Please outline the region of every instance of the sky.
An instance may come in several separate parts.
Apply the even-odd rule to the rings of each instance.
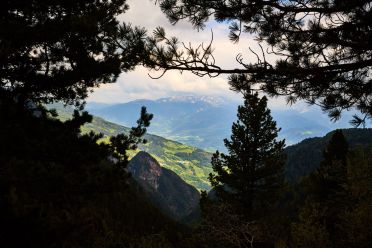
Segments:
[[[166,97],[188,95],[197,95],[220,96],[233,100],[237,100],[241,99],[241,95],[230,90],[227,81],[227,75],[223,75],[213,78],[196,76],[190,72],[169,71],[164,76],[159,79],[154,79],[150,78],[149,73],[153,76],[160,76],[159,72],[151,71],[139,65],[134,71],[121,74],[117,82],[113,84],[106,84],[95,90],[88,99],[88,101],[111,103],[119,103],[126,102],[138,99],[156,99]],[[126,13],[119,17],[120,21],[129,22],[136,26],[145,27],[150,35],[157,26],[164,27],[167,36],[177,36],[181,41],[190,42],[196,45],[203,42],[209,44],[213,33],[214,40],[213,45],[216,64],[225,68],[237,68],[238,64],[235,60],[235,56],[240,53],[244,55],[245,60],[249,61],[255,58],[253,54],[248,52],[249,47],[257,51],[259,48],[253,38],[255,38],[247,35],[243,36],[238,44],[232,43],[228,37],[228,25],[217,23],[213,21],[208,22],[207,26],[203,31],[198,31],[192,27],[192,25],[185,21],[172,26],[161,11],[158,5],[152,0],[127,0],[130,8]],[[274,99],[269,102],[275,107],[284,107],[286,102],[282,99]]]
[[[196,76],[190,72],[169,71],[159,79],[152,79],[149,74],[155,77],[160,75],[159,72],[151,71],[138,65],[135,70],[127,73],[122,73],[116,83],[110,84],[102,85],[91,94],[87,100],[89,102],[112,103],[123,103],[139,99],[149,99],[153,100],[166,97],[198,95],[203,96],[217,96],[237,102],[242,102],[242,96],[230,90],[228,84],[227,75],[220,75],[214,78]],[[245,62],[256,62],[256,57],[253,53],[249,52],[249,48],[259,53],[260,49],[252,35],[242,33],[239,43],[235,44],[229,40],[228,35],[229,34],[228,25],[221,23],[217,23],[212,20],[207,23],[207,27],[203,30],[199,31],[193,28],[191,24],[186,21],[182,21],[174,25],[170,24],[166,17],[161,11],[159,5],[155,5],[156,0],[128,0],[129,10],[124,14],[119,17],[119,20],[136,26],[145,27],[150,35],[155,28],[160,26],[165,29],[167,37],[174,36],[185,42],[197,45],[201,43],[209,44],[213,33],[213,47],[216,64],[223,68],[231,69],[239,67],[235,59],[237,54],[242,54]],[[271,109],[288,110],[294,110],[305,112],[318,107],[314,106],[309,106],[303,102],[299,102],[291,106],[287,105],[284,98],[270,98],[268,104]],[[271,63],[275,58],[268,56],[266,58]]]

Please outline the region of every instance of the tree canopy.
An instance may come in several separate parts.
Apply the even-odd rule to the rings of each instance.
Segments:
[[[114,82],[122,71],[127,71],[132,69],[139,63],[137,54],[141,47],[141,38],[145,33],[144,29],[134,28],[125,24],[119,24],[117,16],[125,12],[128,8],[125,0],[76,0],[72,1],[60,0],[53,1],[37,0],[5,0],[0,4],[0,90],[13,94],[20,101],[27,99],[34,101],[48,102],[52,100],[59,101],[72,102],[86,98],[90,89],[104,83]],[[118,46],[119,36],[121,42]]]
[[[272,96],[286,96],[289,103],[293,103],[297,100],[304,100],[311,104],[319,104],[334,120],[340,117],[342,110],[356,107],[364,116],[355,118],[353,124],[360,125],[368,118],[372,118],[372,103],[371,99],[372,89],[371,73],[372,61],[372,31],[372,1],[366,0],[355,1],[343,0],[295,0],[291,1],[271,0],[233,0],[229,1],[219,0],[159,0],[159,6],[173,24],[183,19],[187,20],[199,29],[205,27],[205,23],[212,17],[217,21],[229,25],[230,33],[229,37],[232,42],[238,42],[240,37],[245,33],[253,35],[261,47],[261,51],[251,51],[257,56],[257,61],[245,62],[241,56],[237,55],[238,68],[222,68],[216,64],[213,54],[212,43],[204,46],[193,47],[185,46],[177,39],[166,37],[164,30],[160,28],[156,31],[150,47],[153,59],[148,62],[148,66],[164,71],[176,69],[190,71],[201,76],[215,76],[222,73],[231,73],[231,88],[239,91],[253,88],[262,90]],[[246,81],[236,80],[236,73],[243,73],[247,74]],[[277,58],[274,63],[270,63],[266,58],[273,55]]]
[[[245,100],[243,105],[238,107],[238,121],[232,125],[232,134],[230,140],[225,139],[224,142],[229,154],[221,154],[217,151],[212,158],[212,167],[215,173],[210,175],[211,186],[216,190],[217,195],[221,200],[233,205],[243,210],[244,215],[249,219],[262,217],[262,212],[275,204],[278,194],[284,185],[283,168],[284,170],[285,157],[283,151],[285,145],[284,140],[280,141],[276,141],[279,130],[276,126],[276,122],[272,119],[269,108],[267,110],[267,97],[260,99],[257,94],[246,93],[244,96]]]

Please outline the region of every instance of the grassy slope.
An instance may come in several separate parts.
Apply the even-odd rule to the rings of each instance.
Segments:
[[[148,134],[144,137],[148,140],[148,143],[140,146],[138,151],[130,151],[129,153],[132,158],[139,150],[146,151],[156,158],[160,165],[175,172],[185,181],[200,190],[209,190],[210,188],[209,182],[207,177],[212,170],[210,163],[211,154],[200,149],[169,140],[155,135]],[[92,122],[82,127],[82,132],[84,133],[92,131],[104,134],[103,141],[108,141],[109,137],[120,133],[128,133],[129,128],[107,121],[99,117],[94,117]],[[71,114],[67,111],[63,111],[58,108],[59,117],[63,120],[70,118]]]

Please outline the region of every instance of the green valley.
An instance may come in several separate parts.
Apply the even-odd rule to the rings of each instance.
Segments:
[[[185,181],[200,190],[210,190],[210,185],[208,179],[208,175],[212,171],[210,163],[211,153],[202,150],[194,147],[182,144],[178,142],[172,141],[156,135],[146,134],[144,138],[148,141],[146,144],[140,145],[138,151],[129,151],[130,157],[134,157],[140,150],[145,151],[152,155],[159,162],[161,166],[171,170],[178,174]],[[96,133],[102,133],[104,136],[101,142],[107,142],[110,136],[116,135],[120,133],[128,133],[130,129],[126,127],[107,121],[99,117],[94,116],[92,122],[84,125],[81,132],[86,133],[92,131]],[[58,105],[52,105],[51,108],[56,108],[61,120],[68,120],[71,116],[72,109],[62,107]]]

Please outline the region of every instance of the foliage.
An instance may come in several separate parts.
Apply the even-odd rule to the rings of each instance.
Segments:
[[[246,221],[243,215],[237,213],[235,208],[227,203],[221,203],[217,204],[212,202],[204,202],[202,211],[203,213],[203,219],[194,232],[193,239],[197,240],[199,247],[214,247],[218,248],[231,247],[255,247],[261,241],[262,243],[262,231],[257,223],[253,221],[249,222]]]
[[[6,1],[1,2],[0,19],[0,90],[5,91],[14,96],[21,102],[28,100],[47,102],[62,100],[66,102],[74,102],[84,99],[90,89],[104,83],[114,82],[121,71],[127,71],[133,69],[139,62],[137,54],[141,52],[141,39],[146,31],[124,24],[120,26],[116,16],[124,13],[128,8],[125,0],[82,0],[70,1],[60,0],[52,1],[34,0],[30,1],[22,0]],[[120,36],[121,44],[118,49],[117,40]]]
[[[216,191],[218,197],[227,202],[234,205],[236,204],[244,210],[243,212],[248,219],[260,218],[264,212],[273,206],[278,194],[284,183],[283,172],[285,161],[283,152],[284,146],[284,141],[277,141],[278,130],[275,123],[270,115],[270,111],[267,107],[267,100],[264,96],[261,100],[257,94],[250,94],[248,93],[244,95],[245,100],[243,106],[239,106],[238,111],[238,121],[233,123],[232,130],[231,140],[224,139],[229,155],[221,154],[217,151],[212,158],[212,166],[215,173],[210,175],[211,184]]]
[[[140,117],[137,121],[137,127],[132,127],[128,135],[123,134],[119,134],[115,136],[111,136],[110,139],[109,145],[112,149],[112,155],[123,168],[127,168],[126,167],[128,163],[128,159],[127,150],[133,150],[137,149],[139,143],[147,143],[147,140],[141,137],[146,133],[146,129],[150,124],[151,119],[153,118],[153,114],[148,114],[145,107],[142,107]]]
[[[370,214],[372,210],[370,207],[371,198],[370,191],[372,176],[370,158],[371,153],[369,149],[358,148],[354,151],[348,152],[348,146],[344,137],[341,131],[336,131],[333,135],[324,154],[324,159],[317,170],[304,180],[304,191],[306,194],[306,200],[300,209],[298,220],[292,223],[292,233],[294,245],[300,247],[366,247],[370,246],[370,231],[366,224],[370,219]]]
[[[123,168],[123,160],[115,164],[109,159],[114,150],[119,151],[114,145],[98,144],[97,140],[101,137],[92,133],[80,134],[80,125],[92,118],[85,114],[74,113],[74,118],[64,123],[47,115],[46,111],[38,112],[26,109],[21,105],[16,104],[13,99],[2,96],[0,102],[0,111],[2,115],[0,123],[1,140],[0,148],[0,243],[2,247],[124,247],[129,244],[135,247],[178,247],[179,239],[185,230],[165,217],[141,197],[142,193],[128,177],[128,173]],[[143,128],[145,122],[139,121],[139,128]],[[143,116],[148,116],[144,110]]]
[[[159,136],[150,134],[145,134],[143,138],[147,140],[147,144],[139,144],[138,149],[128,151],[129,160],[133,157],[140,151],[145,151],[151,154],[162,166],[175,172],[185,181],[200,190],[210,190],[210,184],[208,180],[208,176],[212,169],[210,165],[210,160],[211,154],[200,149],[169,140]],[[82,133],[88,133],[92,131],[95,133],[102,133],[104,136],[99,142],[109,143],[110,136],[122,133],[129,134],[130,130],[129,128],[107,121],[99,117],[93,116],[93,119],[91,123],[87,123],[81,127]],[[56,109],[61,120],[65,121],[71,118],[71,110],[69,107],[63,108],[59,105],[51,105],[51,107]]]
[[[238,91],[256,88],[264,91],[273,96],[287,95],[287,102],[292,103],[299,99],[305,100],[311,104],[319,104],[329,115],[333,119],[338,119],[343,109],[355,107],[363,113],[364,117],[356,117],[353,121],[353,125],[361,125],[366,119],[372,117],[370,96],[372,92],[370,75],[372,63],[371,56],[372,49],[371,42],[371,0],[354,1],[344,0],[299,0],[287,1],[273,0],[269,1],[261,0],[226,1],[218,0],[211,1],[207,0],[196,1],[192,0],[160,0],[158,4],[173,25],[181,20],[186,19],[198,29],[203,28],[211,15],[217,21],[229,26],[230,32],[229,37],[231,41],[236,43],[244,33],[255,35],[256,40],[261,48],[261,52],[250,50],[257,59],[256,62],[245,62],[241,55],[237,55],[236,59],[241,68],[227,69],[218,66],[213,55],[212,40],[210,44],[202,45],[195,47],[187,46],[176,38],[167,38],[164,29],[159,27],[154,33],[154,37],[149,39],[148,45],[151,56],[146,62],[148,66],[165,72],[171,70],[191,71],[200,76],[216,76],[221,73],[233,74],[230,78],[230,83],[233,89]],[[276,62],[272,63],[268,56],[273,56]]]
[[[299,182],[303,178],[307,176],[311,173],[318,168],[323,158],[323,154],[325,149],[326,149],[327,145],[335,131],[333,131],[322,137],[318,137],[306,139],[295,145],[289,146],[285,148],[285,152],[287,156],[287,161],[285,171],[285,175],[288,180],[293,183]],[[368,128],[362,129],[349,128],[351,129],[341,129],[350,147],[350,149],[354,149],[359,146],[367,147],[372,146],[372,129]]]

